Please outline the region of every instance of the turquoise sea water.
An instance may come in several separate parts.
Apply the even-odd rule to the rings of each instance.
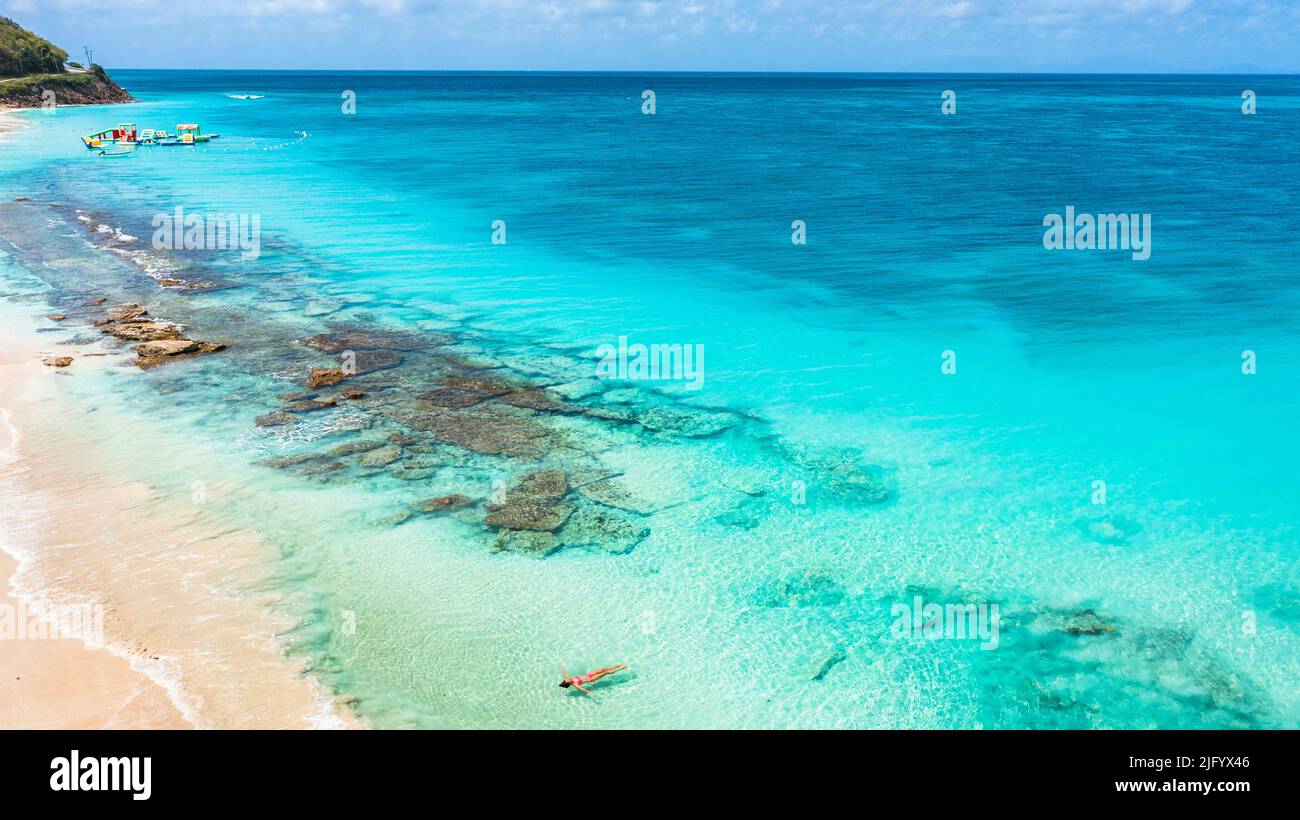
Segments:
[[[287,637],[295,654],[377,726],[1295,727],[1300,724],[1300,588],[1297,535],[1300,200],[1300,79],[1293,77],[858,76],[367,74],[118,71],[138,104],[25,113],[27,128],[0,138],[4,293],[73,306],[92,292],[141,303],[231,347],[221,354],[69,385],[122,423],[146,412],[158,429],[141,474],[184,499],[197,479],[224,490],[208,513],[261,532],[299,628]],[[406,415],[446,377],[440,351],[532,385],[553,387],[585,412],[530,415],[546,446],[498,456],[434,441]],[[567,470],[579,510],[615,510],[618,532],[649,530],[644,539],[565,548],[544,558],[497,551],[481,510],[398,520],[417,500],[459,491],[479,502],[535,468]],[[348,381],[372,395],[269,428],[253,423],[335,358],[295,342],[344,325],[401,334],[402,364]],[[702,390],[670,382],[592,383],[595,349],[623,335],[633,342],[701,344],[707,352]],[[1044,250],[1042,218],[1072,205],[1079,211],[1151,213],[1152,253]],[[150,250],[151,218],[175,211],[258,215],[262,252]],[[892,605],[923,600],[999,605],[1000,643],[896,638]],[[125,159],[91,156],[77,137],[124,120],[155,128],[196,121],[222,138],[199,148],[141,148]],[[336,457],[282,469],[267,460],[403,435],[395,461]],[[559,691],[557,673],[621,662],[632,669],[590,701]],[[636,509],[593,504],[575,488],[593,470],[614,474]],[[230,286],[203,292],[160,288],[145,272]],[[105,447],[140,451],[142,441],[106,435]],[[958,114],[939,113],[944,89],[957,91]],[[1258,94],[1259,114],[1241,114],[1244,88]],[[791,244],[791,221],[807,222],[807,245]],[[641,114],[642,90],[656,91],[656,114]],[[507,223],[507,244],[491,243],[494,219]],[[1258,373],[1242,374],[1244,350],[1255,351]],[[340,110],[347,90],[356,92],[356,114]]]

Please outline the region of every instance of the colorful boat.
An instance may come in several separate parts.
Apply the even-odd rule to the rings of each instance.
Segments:
[[[138,132],[135,124],[119,124],[115,127],[82,137],[83,141],[87,149],[94,150],[118,145],[125,146],[132,146],[138,144]]]
[[[194,145],[204,143],[219,137],[219,134],[203,135],[198,124],[177,124],[176,129],[176,135],[157,143],[161,145]]]
[[[198,124],[177,124],[175,136],[161,129],[151,129],[137,130],[136,124],[120,124],[115,127],[82,137],[84,145],[92,151],[101,151],[108,148],[117,147],[131,148],[140,145],[197,145],[218,138],[220,134],[203,134]]]

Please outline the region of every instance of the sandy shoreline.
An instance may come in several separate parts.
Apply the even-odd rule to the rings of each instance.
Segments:
[[[95,346],[59,346],[53,334],[36,334],[32,308],[4,303],[0,353],[0,494],[7,502],[0,514],[0,575],[5,581],[1,605],[35,623],[31,603],[48,595],[54,603],[91,602],[104,608],[106,648],[94,648],[73,637],[0,640],[0,728],[283,728],[351,725],[296,663],[280,653],[272,636],[286,625],[270,617],[264,601],[237,594],[260,570],[263,553],[254,535],[221,529],[97,460],[95,430],[77,430],[78,409],[61,393],[63,381],[119,364],[115,356],[94,356]],[[55,354],[75,356],[72,367],[58,371],[43,362]]]
[[[31,639],[17,636],[0,638],[0,678],[4,695],[0,702],[0,728],[181,728],[189,726],[161,687],[106,648],[94,648],[72,636],[62,635],[56,626],[32,611],[30,601],[14,594],[14,581],[21,571],[19,559],[5,550],[11,547],[0,533],[0,575],[5,581],[0,597],[0,606],[11,618],[22,612],[29,622],[29,632],[42,628],[31,624],[43,621],[53,638]],[[0,340],[0,394],[8,403],[28,390],[30,380],[40,377],[40,340],[24,334],[6,333]],[[0,457],[7,471],[17,469],[22,457],[21,435],[14,426],[10,412],[0,415]]]
[[[9,132],[25,126],[21,118],[14,113],[20,109],[0,107],[0,138],[2,138]]]

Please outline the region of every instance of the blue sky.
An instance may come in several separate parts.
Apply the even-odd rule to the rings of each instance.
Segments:
[[[333,0],[0,0],[0,12],[75,53],[90,44],[97,61],[109,67],[223,68],[878,71],[1146,71],[1300,72],[1300,0],[858,0]]]

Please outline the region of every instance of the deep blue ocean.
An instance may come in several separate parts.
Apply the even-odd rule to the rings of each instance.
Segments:
[[[809,75],[176,72],[112,70],[138,103],[25,112],[26,127],[0,138],[0,193],[8,204],[0,223],[3,292],[48,291],[50,303],[91,290],[150,305],[232,345],[226,352],[68,389],[112,391],[124,417],[143,411],[183,443],[151,448],[144,478],[180,493],[215,463],[235,489],[218,515],[264,536],[300,628],[285,639],[319,677],[377,726],[1184,728],[1300,726],[1300,594],[1296,467],[1300,460],[1300,78],[1289,76]],[[486,453],[435,427],[433,444],[401,442],[396,455],[323,470],[267,467],[268,459],[414,432],[404,413],[447,376],[408,345],[402,365],[356,381],[375,395],[278,426],[255,426],[300,384],[313,352],[292,340],[347,327],[418,335],[584,409],[527,416],[545,429],[546,452]],[[458,491],[479,502],[534,469],[567,470],[575,516],[599,509],[649,533],[611,549],[574,542],[545,557],[493,548],[495,532],[472,514],[403,516],[416,500]],[[175,211],[258,216],[260,255],[152,250],[153,216]],[[703,383],[594,381],[596,348],[619,341],[703,346]],[[1045,216],[1075,212],[1150,215],[1149,259],[1121,250],[1044,248]],[[997,647],[952,634],[898,636],[896,606],[923,602],[999,609]],[[78,137],[123,121],[160,129],[194,121],[221,138],[196,147],[139,147],[123,158],[87,152]],[[558,672],[622,662],[631,670],[588,701],[557,690]],[[595,506],[578,484],[599,468],[635,501]],[[209,291],[158,287],[148,274],[222,283]],[[1257,114],[1242,113],[1244,90],[1255,92]],[[942,113],[944,91],[955,91],[956,113]]]

